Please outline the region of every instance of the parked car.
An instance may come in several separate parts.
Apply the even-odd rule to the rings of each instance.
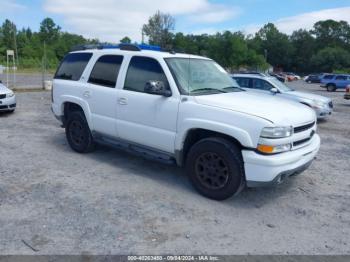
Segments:
[[[307,83],[320,83],[321,81],[321,79],[322,75],[320,74],[312,74],[307,76],[306,76],[304,80]]]
[[[14,92],[6,87],[5,84],[4,86],[0,80],[0,112],[14,112],[16,107],[16,100]]]
[[[270,76],[274,77],[283,83],[285,83],[287,81],[286,77],[280,74],[274,73],[269,73]]]
[[[122,45],[117,49],[102,49],[78,51],[70,53],[63,60],[54,77],[52,93],[52,111],[65,129],[67,140],[72,149],[80,153],[92,152],[96,143],[106,144],[120,148],[160,161],[184,166],[189,178],[195,189],[204,196],[218,200],[225,199],[239,192],[245,187],[263,186],[279,183],[285,179],[306,169],[314,159],[320,147],[320,139],[316,132],[316,117],[314,111],[293,101],[284,101],[276,97],[243,91],[222,67],[210,59],[198,56],[143,50],[133,45]]]
[[[244,88],[247,90],[252,90],[277,96],[283,98],[299,102],[312,108],[315,110],[318,119],[324,118],[332,114],[333,108],[333,103],[331,99],[326,97],[309,93],[297,91],[289,87],[272,77],[263,77],[252,75],[238,75],[231,75],[243,89]]]
[[[326,88],[328,92],[333,92],[337,90],[338,89],[345,89],[350,83],[350,75],[340,74],[328,74],[330,75],[325,75],[321,80],[321,87],[322,87]]]
[[[290,79],[290,81],[299,80],[302,78],[298,75],[292,72],[287,72],[285,73]]]
[[[350,86],[349,84],[346,88],[346,91],[344,95],[344,99],[350,100]]]

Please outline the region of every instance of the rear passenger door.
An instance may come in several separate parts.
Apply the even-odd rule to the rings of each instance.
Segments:
[[[123,61],[123,56],[119,55],[101,55],[96,61],[92,69],[88,79],[88,88],[83,94],[84,98],[89,104],[94,131],[114,137],[118,137],[116,126],[116,105],[117,97],[116,86],[120,69]]]
[[[122,88],[118,89],[117,112],[117,125],[119,137],[124,140],[170,153],[174,153],[174,145],[176,130],[177,115],[179,103],[179,98],[175,97],[173,92],[172,97],[165,97],[160,95],[145,93],[144,89],[147,81],[162,81],[169,90],[171,90],[166,73],[158,60],[148,57],[132,56],[126,74],[124,84]],[[162,65],[165,66],[164,60]]]
[[[335,81],[337,89],[338,88],[345,88],[348,82],[347,79],[348,81],[348,77],[344,75],[339,75],[335,77]]]

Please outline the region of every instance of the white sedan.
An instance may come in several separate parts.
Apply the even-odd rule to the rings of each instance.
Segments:
[[[14,92],[1,83],[1,80],[0,82],[0,112],[6,111],[9,112],[14,112],[16,107],[16,100]]]

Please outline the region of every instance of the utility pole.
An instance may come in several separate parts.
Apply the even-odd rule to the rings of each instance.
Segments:
[[[43,55],[42,62],[42,85],[43,89],[45,88],[46,72],[47,63],[46,50],[46,41],[44,41]]]
[[[15,55],[17,64],[17,68],[19,64],[18,52],[17,43],[16,35],[17,37],[16,27],[14,23],[12,23],[13,32],[14,42]]]
[[[142,44],[144,44],[144,31],[142,27],[141,31],[142,37]]]

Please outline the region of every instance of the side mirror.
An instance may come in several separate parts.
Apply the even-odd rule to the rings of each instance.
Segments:
[[[275,95],[275,94],[279,93],[278,89],[276,88],[271,88],[270,91],[271,93]]]
[[[145,93],[157,95],[160,95],[166,97],[170,97],[172,94],[170,90],[166,89],[164,82],[160,81],[148,81],[145,85],[144,89]]]

